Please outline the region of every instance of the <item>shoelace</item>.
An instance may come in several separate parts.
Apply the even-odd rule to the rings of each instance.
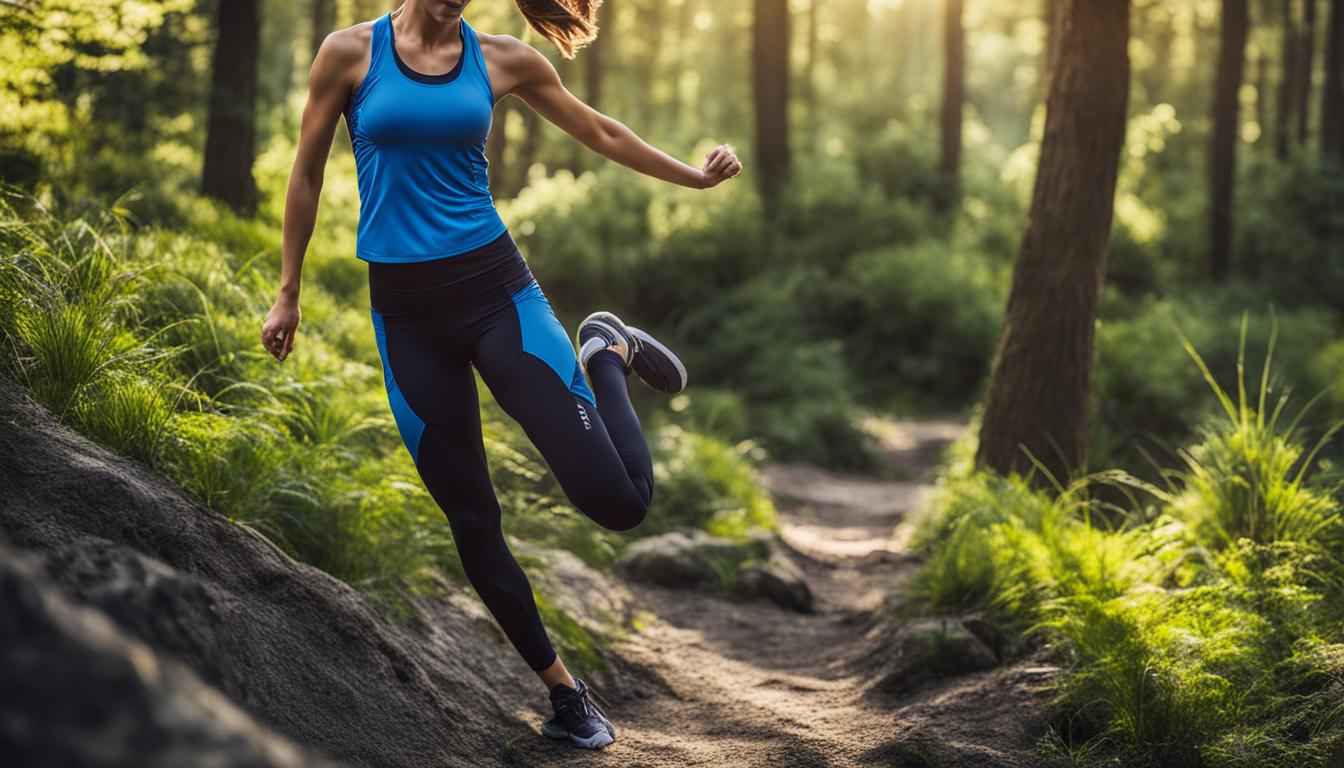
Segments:
[[[580,720],[596,717],[598,710],[589,697],[589,688],[585,685],[584,689],[565,696],[563,701],[557,709],[557,713],[563,717],[576,716]]]
[[[586,699],[590,695],[595,695],[602,702],[603,706],[610,706],[609,702],[597,692],[593,689],[589,685],[585,684],[585,689],[584,694]],[[599,715],[603,714],[589,698],[588,703]]]

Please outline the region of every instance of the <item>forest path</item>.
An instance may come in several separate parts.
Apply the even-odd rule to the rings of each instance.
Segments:
[[[791,613],[764,601],[733,602],[708,594],[632,584],[637,604],[651,614],[640,628],[615,646],[616,653],[642,670],[647,685],[621,694],[610,710],[617,728],[618,742],[595,755],[563,745],[523,744],[517,765],[583,763],[628,766],[1018,765],[1023,741],[1019,719],[1003,712],[1020,705],[1025,683],[1039,678],[1041,667],[1015,665],[937,682],[904,695],[880,694],[873,690],[890,625],[874,619],[873,612],[914,568],[899,525],[931,490],[930,474],[944,448],[965,426],[953,421],[887,423],[881,432],[895,480],[851,476],[799,465],[768,466],[762,477],[778,504],[784,552],[804,573],[817,601],[814,615]],[[925,750],[923,743],[938,740],[938,748]]]

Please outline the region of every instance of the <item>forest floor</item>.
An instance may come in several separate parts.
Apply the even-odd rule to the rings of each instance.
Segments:
[[[398,768],[421,766],[870,766],[1013,768],[1033,766],[1054,669],[1037,657],[1001,661],[968,617],[918,617],[900,609],[917,562],[906,547],[907,516],[931,491],[929,473],[960,425],[948,422],[889,424],[881,431],[892,464],[884,479],[847,476],[802,466],[772,466],[762,474],[780,509],[779,552],[803,573],[816,599],[813,614],[792,613],[765,601],[735,601],[713,594],[648,587],[587,567],[570,553],[551,551],[538,579],[560,578],[565,612],[583,621],[589,607],[635,619],[610,645],[595,688],[617,727],[618,742],[596,753],[542,738],[536,728],[549,709],[543,691],[466,585],[445,583],[413,621],[390,615],[347,584],[288,557],[260,534],[203,508],[158,474],[76,435],[18,389],[0,380],[0,615],[0,661],[1,721],[19,724],[0,735],[0,745],[30,766],[80,764],[305,766],[333,764]]]
[[[895,624],[889,602],[899,601],[915,563],[906,546],[906,516],[931,492],[930,475],[943,449],[964,427],[948,420],[888,424],[883,434],[894,480],[849,476],[805,466],[769,466],[762,475],[779,508],[781,549],[805,575],[817,601],[815,614],[796,614],[764,601],[733,602],[711,594],[636,585],[628,587],[647,620],[612,649],[637,671],[621,682],[622,689],[610,710],[619,740],[595,756],[562,744],[520,740],[512,756],[518,765],[585,763],[628,766],[1027,766],[1032,758],[1053,669],[1036,658],[896,690],[881,684]]]

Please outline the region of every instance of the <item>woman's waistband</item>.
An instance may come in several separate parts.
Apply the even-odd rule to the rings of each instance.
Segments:
[[[484,246],[456,255],[422,261],[393,263],[369,262],[368,273],[371,303],[375,309],[424,304],[428,302],[443,304],[470,300],[502,291],[511,294],[529,284],[533,277],[522,253],[507,230],[497,238]]]

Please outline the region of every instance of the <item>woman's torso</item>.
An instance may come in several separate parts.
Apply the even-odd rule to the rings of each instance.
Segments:
[[[494,242],[506,229],[495,208],[489,191],[485,145],[495,98],[476,32],[461,19],[462,52],[452,71],[439,75],[425,75],[409,68],[396,53],[390,12],[378,18],[372,26],[369,69],[347,104],[344,112],[354,151],[361,204],[357,238],[357,256],[365,261],[397,263],[422,261],[460,254]]]

